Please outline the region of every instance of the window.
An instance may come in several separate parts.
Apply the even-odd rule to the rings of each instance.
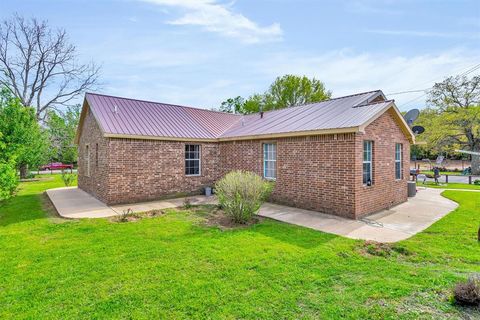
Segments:
[[[98,143],[96,143],[95,158],[95,167],[98,168]]]
[[[276,179],[276,144],[272,143],[267,143],[269,144],[263,144],[264,160],[264,178],[269,179]]]
[[[88,143],[86,146],[85,154],[86,172],[86,176],[89,177],[90,177],[90,149]]]
[[[395,148],[395,177],[398,181],[399,180],[403,179],[402,160],[403,154],[403,145],[399,143],[396,143]]]
[[[372,185],[372,156],[373,142],[371,141],[364,141],[363,146],[363,184],[368,186]]]
[[[196,176],[200,175],[200,145],[185,145],[185,174],[191,176]]]

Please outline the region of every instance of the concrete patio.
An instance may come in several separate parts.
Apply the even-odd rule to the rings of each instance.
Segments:
[[[280,221],[302,226],[355,239],[372,240],[380,242],[395,242],[406,239],[427,228],[435,222],[456,208],[458,204],[439,195],[445,190],[439,189],[427,188],[419,189],[416,196],[404,203],[369,216],[359,220],[352,220],[331,215],[268,203],[263,206],[260,211],[259,215]]]
[[[135,212],[142,212],[183,206],[185,198],[180,198],[123,205],[109,206],[95,198],[91,195],[76,187],[61,188],[51,189],[46,191],[47,194],[57,211],[59,215],[65,218],[72,218],[76,219],[83,218],[100,218],[111,217],[120,214],[125,210],[130,209]],[[196,196],[188,197],[191,203],[195,205],[202,204],[216,203],[215,197]]]
[[[258,215],[276,220],[355,239],[373,240],[381,242],[394,242],[406,239],[423,230],[459,206],[454,202],[441,196],[442,189],[423,188],[419,190],[416,197],[412,198],[407,202],[394,207],[369,216],[360,220],[352,220],[332,215],[269,203],[264,203]],[[48,195],[60,216],[67,218],[101,218],[114,216],[129,208],[136,212],[142,212],[152,210],[179,207],[183,205],[185,198],[181,198],[114,206],[108,206],[82,190],[75,187],[46,190]],[[209,204],[216,203],[216,197],[194,196],[188,198],[192,204]]]

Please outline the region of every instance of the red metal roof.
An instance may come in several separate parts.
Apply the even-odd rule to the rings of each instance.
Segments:
[[[103,131],[110,134],[181,138],[213,139],[218,137],[236,122],[240,120],[241,116],[232,114],[188,107],[139,100],[87,93],[86,98],[89,106]]]
[[[177,138],[190,139],[228,139],[239,137],[257,136],[298,132],[348,128],[353,128],[361,126],[390,106],[394,106],[393,101],[386,101],[382,92],[378,90],[333,99],[316,103],[265,112],[262,117],[258,113],[244,116],[227,113],[189,107],[89,93],[84,97],[105,134],[124,136]]]

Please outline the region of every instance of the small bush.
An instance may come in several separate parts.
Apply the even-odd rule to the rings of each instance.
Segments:
[[[183,205],[184,209],[188,209],[187,210],[191,208],[192,208],[193,205],[192,204],[190,199],[189,198],[185,198],[183,202]]]
[[[455,286],[454,291],[454,297],[456,302],[461,305],[476,306],[480,306],[480,278],[476,277],[476,278],[471,277],[468,281],[459,283]]]
[[[71,186],[74,182],[76,178],[76,174],[70,173],[62,172],[62,180],[64,183],[66,187],[67,187]]]
[[[237,223],[247,223],[259,209],[261,205],[270,194],[273,188],[273,183],[265,181],[258,175],[252,172],[242,171],[232,171],[223,177],[215,186],[216,193],[220,204],[225,213],[231,217]]]
[[[480,185],[480,179],[476,179],[474,182],[474,185]]]
[[[135,214],[131,208],[126,209],[128,210],[122,210],[122,213],[118,213],[117,221],[120,222],[127,222],[129,221],[129,217],[135,215]]]
[[[8,163],[0,163],[0,201],[10,198],[13,194],[17,187],[18,181],[15,166]]]

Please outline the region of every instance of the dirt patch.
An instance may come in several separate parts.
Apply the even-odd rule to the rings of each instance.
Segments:
[[[136,213],[130,210],[119,214],[116,216],[110,218],[110,221],[115,222],[135,222],[143,219],[154,218],[161,216],[165,214],[165,211],[156,209],[154,210],[138,213]]]
[[[264,218],[257,216],[253,217],[251,220],[244,224],[237,223],[229,216],[222,210],[217,207],[210,209],[207,214],[203,216],[204,219],[203,224],[210,227],[217,227],[222,230],[225,230],[241,228],[246,228],[257,223],[261,222]]]
[[[365,241],[359,249],[362,255],[372,256],[387,257],[394,255],[403,255],[407,256],[413,254],[407,248],[394,244],[384,243],[373,241]]]
[[[43,211],[46,212],[47,217],[53,222],[57,223],[66,222],[67,220],[71,220],[72,219],[65,218],[60,216],[57,211],[51,200],[46,193],[47,192],[43,192],[40,196],[40,200]]]

